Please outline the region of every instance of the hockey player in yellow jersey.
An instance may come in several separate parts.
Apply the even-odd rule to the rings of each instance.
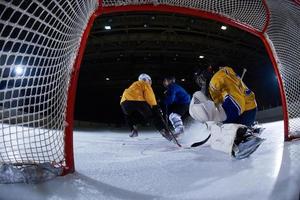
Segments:
[[[157,105],[156,99],[155,95],[151,86],[152,82],[150,78],[149,79],[148,77],[149,81],[139,80],[140,81],[135,81],[129,88],[125,89],[121,99],[121,104],[126,101],[130,101],[145,102],[152,108],[152,107]]]
[[[120,104],[126,120],[132,132],[130,137],[138,137],[137,123],[135,117],[135,113],[139,113],[147,121],[152,121],[156,128],[161,134],[165,138],[170,141],[174,139],[169,131],[168,127],[166,127],[166,123],[163,121],[162,112],[157,103],[155,95],[151,86],[152,85],[152,81],[150,76],[146,74],[141,74],[138,79],[138,81],[136,81],[128,88],[124,90],[121,100]]]
[[[206,96],[210,96],[213,102],[217,109],[215,112],[211,113],[209,121],[219,121],[225,123],[234,123],[241,124],[249,126],[253,125],[255,120],[256,115],[257,105],[255,98],[255,94],[251,91],[234,71],[231,67],[221,67],[214,75],[212,72],[212,68],[208,68],[208,70],[205,70],[197,76],[196,81],[198,85],[201,85],[202,91]],[[190,114],[198,114],[193,112]]]
[[[218,69],[217,73],[213,73],[212,67],[195,73],[195,80],[200,89],[200,90],[193,95],[190,105],[189,112],[192,117],[199,122],[208,124],[208,130],[211,134],[210,143],[212,148],[218,150],[228,153],[237,159],[241,159],[247,157],[255,151],[262,142],[264,140],[254,135],[256,130],[252,127],[255,120],[257,109],[257,105],[254,92],[251,91],[234,71],[231,67],[226,66]]]
[[[209,87],[209,92],[213,101],[216,105],[221,104],[226,114],[226,120],[222,121],[225,123],[236,123],[245,125],[250,126],[254,124],[256,114],[257,104],[255,99],[255,95],[244,83],[240,78],[233,70],[232,68],[228,67],[224,67],[217,71],[213,76],[210,82]]]

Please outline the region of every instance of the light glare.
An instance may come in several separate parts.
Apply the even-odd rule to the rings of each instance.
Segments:
[[[24,71],[24,68],[21,66],[17,66],[16,65],[15,70],[16,75],[20,76],[23,75]]]
[[[227,26],[222,25],[221,28],[223,30],[227,30]]]

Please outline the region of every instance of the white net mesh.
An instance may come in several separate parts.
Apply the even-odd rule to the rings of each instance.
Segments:
[[[271,16],[270,24],[267,30],[267,34],[269,38],[272,42],[278,58],[278,63],[279,69],[284,85],[284,91],[285,89],[287,103],[289,120],[289,129],[291,136],[300,135],[300,108],[299,110],[300,102],[300,36],[299,38],[300,30],[300,5],[292,0],[268,0],[267,3],[270,10]]]
[[[82,35],[90,17],[98,5],[97,0],[32,0],[28,1],[12,0],[2,1],[0,3],[0,128],[0,163],[22,164],[43,163],[49,162],[64,165],[64,136],[67,98],[67,94],[72,70],[79,47]]]
[[[221,0],[223,1],[217,0],[103,0],[103,7],[115,6],[136,5],[148,4],[161,5],[168,5],[172,6],[190,8],[219,14],[235,20],[236,22],[240,22],[248,26],[250,26],[258,30],[263,30],[266,23],[267,13],[263,1],[257,0],[259,1],[249,0]]]

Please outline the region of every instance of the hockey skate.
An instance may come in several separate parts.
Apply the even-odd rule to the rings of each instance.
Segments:
[[[177,139],[184,134],[184,128],[180,128],[180,129],[175,131],[174,133],[174,137]]]
[[[174,134],[170,131],[163,129],[160,131],[159,131],[161,135],[169,141],[172,142],[180,147],[182,146],[178,143],[178,142]]]
[[[262,127],[258,127],[254,126],[256,127],[251,127],[251,130],[255,136],[258,136],[262,134],[262,132],[266,129]]]
[[[163,129],[160,131],[159,131],[161,135],[169,141],[172,141],[173,137],[172,136],[167,130]]]
[[[128,136],[133,138],[134,137],[138,137],[138,131],[136,126],[134,126],[130,135]]]
[[[238,129],[237,134],[233,147],[232,152],[232,156],[236,158],[237,159],[243,159],[249,157],[250,155],[256,151],[256,150],[261,144],[265,139],[263,139],[257,136],[254,135],[256,134],[252,132],[252,130],[245,127]]]

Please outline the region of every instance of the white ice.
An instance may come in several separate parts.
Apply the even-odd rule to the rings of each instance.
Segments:
[[[262,136],[267,139],[262,145],[250,158],[243,160],[233,160],[228,155],[212,150],[207,146],[191,149],[180,149],[164,140],[159,134],[150,132],[141,132],[138,139],[129,138],[126,132],[94,130],[78,131],[74,132],[76,173],[55,179],[46,183],[35,185],[18,184],[8,185],[0,185],[0,200],[59,200],[63,199],[74,200],[139,199],[169,199],[176,200],[195,199],[213,200],[218,199],[227,200],[239,200],[252,199],[263,200],[267,199],[274,200],[299,200],[300,178],[300,141],[283,142],[283,122],[276,122],[263,125],[266,129]],[[195,137],[204,138],[207,136],[201,132],[201,128],[195,126],[187,132]]]

